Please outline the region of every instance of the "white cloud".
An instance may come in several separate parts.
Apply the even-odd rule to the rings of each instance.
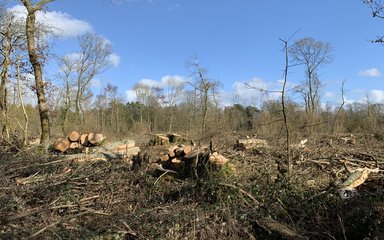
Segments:
[[[381,72],[376,68],[369,68],[371,69],[362,70],[358,72],[358,76],[363,77],[377,77],[381,76]]]
[[[176,75],[170,76],[172,75],[165,75],[167,76],[163,76],[160,80],[162,86],[165,87],[176,87],[183,83],[187,81],[187,79],[185,77]]]
[[[162,77],[161,76],[160,80],[146,79],[141,79],[138,83],[138,84],[143,85],[149,88],[161,88],[166,89],[172,87],[176,87],[180,85],[182,83],[187,81],[187,78],[177,75],[166,75]],[[132,89],[126,91],[127,102],[128,101],[137,101],[137,98],[136,91]]]
[[[372,102],[376,103],[380,103],[384,104],[384,91],[382,90],[371,90],[369,93],[369,97]]]
[[[133,102],[137,101],[137,96],[135,91],[133,90],[127,90],[126,93],[126,97],[128,102]]]
[[[139,84],[146,86],[150,88],[156,88],[160,87],[160,88],[162,87],[162,83],[159,81],[151,79],[141,79],[139,82]]]
[[[232,86],[232,94],[223,94],[224,101],[226,102],[226,105],[231,105],[227,103],[239,103],[245,105],[256,105],[261,103],[264,98],[264,100],[268,99],[267,93],[259,90],[268,90],[268,84],[261,78],[255,77],[245,82],[235,81]]]
[[[177,75],[166,75],[159,79],[161,80],[145,79],[141,79],[138,83],[142,85],[144,85],[150,88],[160,88],[175,87],[181,84],[182,83],[187,81],[187,78]]]
[[[335,93],[333,92],[328,92],[328,90],[325,94],[326,99],[327,98],[331,98],[335,97]]]
[[[108,58],[109,62],[111,63],[113,67],[117,67],[119,65],[120,61],[120,56],[115,53],[112,53]]]
[[[54,11],[39,11],[36,16],[39,23],[44,25],[48,27],[55,35],[63,37],[73,37],[81,35],[87,32],[92,31],[92,26],[88,22],[74,18],[70,15],[66,13]],[[25,7],[21,5],[17,5],[8,9],[8,12],[12,12],[17,18],[22,19],[26,17],[27,12]]]

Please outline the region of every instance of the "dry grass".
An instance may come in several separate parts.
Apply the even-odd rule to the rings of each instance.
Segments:
[[[366,237],[383,239],[383,206],[384,197],[382,172],[372,175],[367,182],[358,188],[358,196],[342,201],[334,189],[333,182],[338,177],[343,178],[349,175],[345,168],[345,160],[348,168],[354,168],[358,166],[374,166],[383,163],[383,141],[370,136],[359,136],[355,145],[345,143],[338,137],[324,137],[317,139],[310,139],[306,149],[299,149],[294,152],[294,174],[288,182],[281,174],[284,163],[284,152],[279,142],[269,148],[255,150],[237,151],[227,148],[221,152],[235,165],[236,171],[232,173],[229,168],[224,168],[219,171],[211,171],[201,179],[188,179],[182,181],[166,175],[159,179],[145,173],[146,164],[138,171],[132,171],[122,160],[101,161],[78,163],[72,160],[67,161],[60,156],[42,156],[31,151],[20,152],[4,143],[0,164],[0,239],[169,239],[362,239]],[[154,159],[160,156],[158,147],[142,148]]]

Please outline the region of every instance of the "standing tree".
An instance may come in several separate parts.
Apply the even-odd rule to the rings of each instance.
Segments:
[[[38,100],[39,113],[40,115],[41,131],[40,144],[46,149],[48,148],[50,135],[49,113],[49,109],[46,101],[45,90],[45,86],[42,74],[42,66],[40,62],[40,57],[36,48],[36,17],[36,12],[41,11],[47,3],[54,1],[55,0],[42,0],[34,4],[29,0],[21,0],[21,1],[27,10],[26,27],[27,45],[29,56],[30,61],[34,71],[36,93]]]
[[[112,53],[112,47],[110,43],[105,39],[96,34],[92,33],[87,33],[84,35],[79,37],[80,51],[74,54],[73,56],[76,63],[75,67],[76,77],[76,92],[74,104],[75,104],[75,110],[76,116],[80,124],[82,124],[85,122],[84,117],[84,113],[83,102],[91,82],[95,76],[101,73],[107,69],[111,66],[109,59],[109,57]]]
[[[165,97],[164,104],[167,106],[169,123],[168,126],[168,131],[172,133],[173,129],[175,114],[177,102],[179,98],[181,91],[182,93],[183,85],[181,81],[180,81],[175,77],[173,77],[169,76],[166,80],[167,85],[165,91]]]
[[[59,63],[60,67],[59,69],[58,78],[64,82],[64,94],[63,92],[64,98],[64,109],[63,118],[61,126],[63,134],[67,136],[67,124],[70,111],[70,110],[72,106],[71,89],[73,89],[73,82],[72,75],[74,71],[76,64],[71,57],[67,56],[66,56],[59,58]]]
[[[372,13],[372,16],[375,17],[379,18],[384,19],[384,4],[382,0],[363,0],[363,3],[367,4],[370,8]],[[375,40],[372,42],[379,43],[384,43],[384,36],[377,36],[376,40]]]
[[[304,65],[305,71],[305,82],[300,90],[304,100],[305,104],[305,108],[307,116],[307,122],[310,132],[312,132],[312,128],[315,122],[318,111],[320,97],[319,94],[319,89],[321,85],[318,74],[318,71],[321,66],[331,61],[332,57],[332,48],[330,44],[326,42],[317,41],[312,38],[302,38],[304,39],[297,40],[294,44],[289,50],[293,60],[296,64],[300,65]]]
[[[201,131],[202,136],[206,129],[206,123],[208,111],[208,107],[210,102],[210,98],[219,85],[219,82],[211,80],[207,77],[208,70],[200,65],[198,61],[197,57],[192,57],[190,61],[187,63],[187,67],[191,70],[191,76],[193,77],[193,81],[187,83],[194,88],[195,92],[198,92],[200,95],[202,107],[202,114]]]

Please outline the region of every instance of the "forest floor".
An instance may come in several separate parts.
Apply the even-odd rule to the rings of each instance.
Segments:
[[[282,166],[285,162],[285,153],[281,143],[270,141],[268,147],[236,151],[229,145],[220,149],[220,153],[226,157],[234,167],[211,171],[202,179],[193,178],[181,180],[168,175],[154,176],[147,173],[147,166],[167,151],[167,147],[141,145],[141,151],[151,157],[139,170],[132,171],[129,165],[120,159],[85,161],[55,154],[40,155],[32,148],[21,150],[3,142],[0,149],[0,239],[275,239],[384,239],[384,172],[384,140],[377,135],[353,136],[353,142],[341,136],[324,136],[308,140],[304,147],[294,148],[292,152],[292,173],[289,181],[281,176]],[[337,182],[345,180],[356,169],[365,167],[372,169],[379,167],[379,173],[370,173],[368,179],[346,198],[342,199],[336,188]]]

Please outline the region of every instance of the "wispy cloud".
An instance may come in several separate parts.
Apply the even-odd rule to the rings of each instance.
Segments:
[[[127,90],[126,93],[126,100],[129,102],[133,102],[137,101],[137,98],[136,91],[135,91],[131,89],[129,90]]]
[[[165,75],[158,80],[150,79],[141,79],[138,83],[138,84],[143,85],[150,88],[161,88],[165,89],[173,87],[178,87],[182,83],[186,82],[188,79],[185,77],[177,75]],[[134,89],[130,89],[126,91],[127,102],[128,101],[136,101],[137,97],[136,93]]]
[[[92,31],[92,26],[88,22],[81,20],[75,18],[68,14],[63,12],[53,11],[39,11],[36,16],[39,23],[47,27],[54,35],[64,37],[75,37],[83,34],[87,32]],[[16,5],[8,9],[8,12],[12,12],[18,19],[25,19],[26,17],[27,11],[25,7],[21,5]]]
[[[381,76],[381,72],[376,68],[369,68],[371,69],[362,70],[358,72],[358,76],[363,77],[377,77]]]
[[[115,53],[112,53],[108,58],[109,62],[111,63],[113,67],[117,67],[120,63],[120,58],[121,60],[120,56]]]
[[[370,100],[375,103],[379,103],[384,104],[384,91],[382,90],[371,90],[369,93]]]

